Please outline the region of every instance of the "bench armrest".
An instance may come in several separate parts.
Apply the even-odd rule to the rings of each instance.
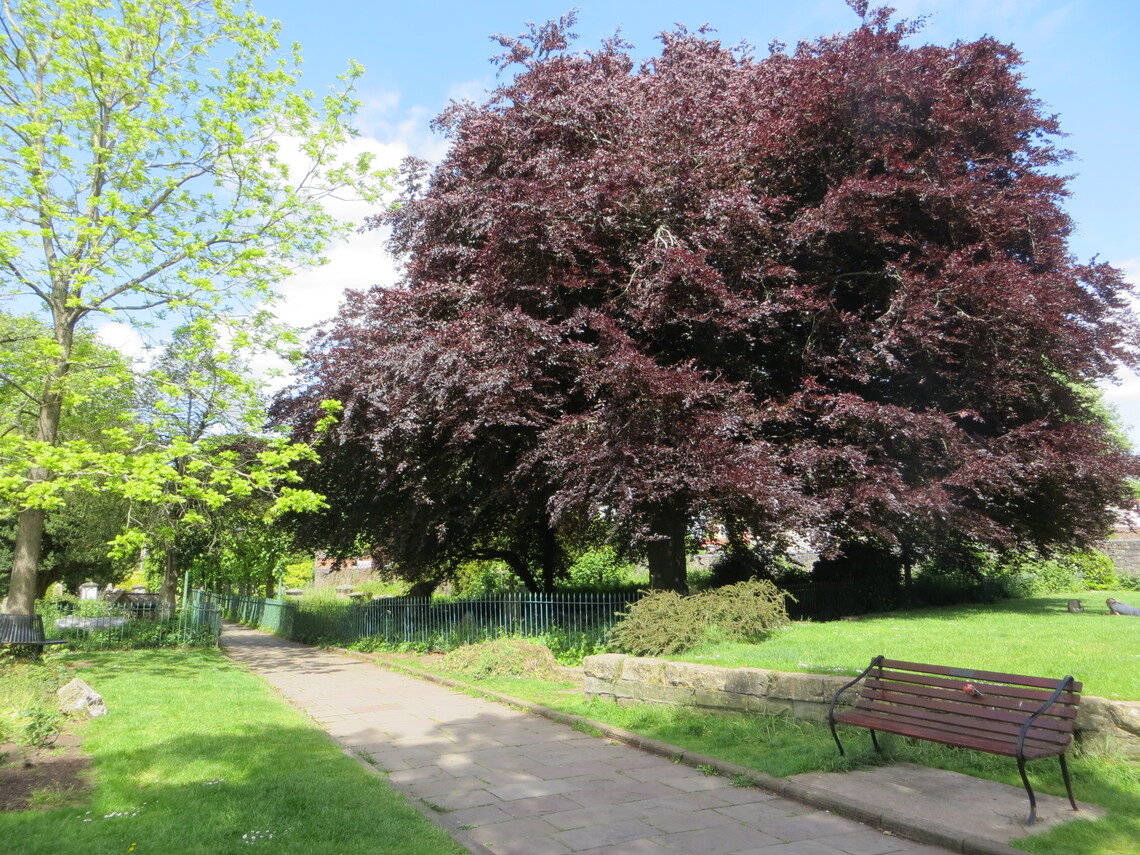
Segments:
[[[840,699],[843,694],[865,678],[870,671],[874,668],[881,665],[885,658],[884,655],[880,654],[872,659],[869,665],[859,675],[839,689],[833,698],[828,713],[828,720],[834,732],[834,726],[835,722],[834,715],[835,709],[838,704]]]
[[[1021,726],[1016,747],[1018,760],[1024,760],[1023,747],[1029,731],[1035,720],[1044,713],[1057,701],[1060,696],[1074,681],[1074,676],[1068,675],[1060,682],[1050,698],[1043,703],[1036,711],[1031,714]]]

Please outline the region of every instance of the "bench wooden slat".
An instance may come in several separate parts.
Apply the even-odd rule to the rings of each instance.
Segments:
[[[964,685],[972,685],[988,699],[993,698],[1012,702],[1011,709],[1035,709],[1051,698],[1058,686],[1054,685],[1052,690],[1038,689],[1024,689],[1024,687],[940,677],[933,677],[917,674],[904,674],[897,671],[880,671],[877,667],[868,676],[868,680],[913,687],[914,692],[929,691],[934,698],[938,689],[948,693],[947,697],[961,694]],[[1062,692],[1054,703],[1063,707],[1075,707],[1081,696],[1073,692]]]
[[[980,680],[1028,686],[1051,690],[1057,689],[1058,681],[1054,679],[973,669],[966,669],[897,660],[884,659],[880,665],[885,669],[894,669],[941,675],[969,681]],[[1072,692],[1080,692],[1083,687],[1081,683],[1073,681]]]
[[[897,716],[887,716],[854,712],[837,713],[835,720],[840,723],[856,725],[880,731],[998,755],[1016,757],[1016,740],[995,739],[979,732],[970,733],[955,729],[945,730],[922,723],[913,722]],[[1063,753],[1066,746],[1042,745],[1028,739],[1022,749],[1026,759],[1038,759]]]
[[[860,697],[894,703],[901,706],[917,705],[930,709],[937,709],[964,714],[973,713],[981,717],[1021,722],[1043,705],[1047,699],[1023,706],[1005,699],[991,697],[984,694],[980,697],[972,696],[960,691],[952,694],[937,694],[914,692],[904,685],[894,684],[884,684],[869,680]],[[1059,726],[1067,726],[1069,721],[1076,718],[1076,708],[1072,706],[1051,708],[1049,712],[1041,717],[1053,720]]]
[[[857,711],[886,716],[896,715],[939,724],[945,727],[958,727],[965,731],[976,730],[992,734],[995,738],[1003,736],[1015,742],[1019,736],[1024,719],[1020,721],[1011,721],[1007,718],[987,718],[974,715],[960,715],[952,711],[936,710],[918,705],[904,707],[862,699],[856,706]],[[1071,740],[1071,729],[1056,722],[1043,722],[1043,717],[1038,717],[1030,727],[1029,733],[1033,738],[1041,741],[1067,745]]]
[[[876,668],[868,676],[868,681],[877,680],[914,686],[916,692],[922,687],[947,690],[958,694],[967,683],[973,685],[987,697],[1030,701],[1035,707],[1049,700],[1056,688],[1056,684],[1050,689],[1027,688],[979,681],[970,681],[885,670],[881,671]],[[1080,696],[1074,692],[1063,692],[1054,703],[1066,705],[1076,705]]]

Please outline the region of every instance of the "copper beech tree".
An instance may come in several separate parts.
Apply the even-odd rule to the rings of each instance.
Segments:
[[[684,535],[695,517],[731,519],[761,541],[804,532],[832,555],[871,547],[917,560],[961,539],[999,549],[1082,544],[1102,534],[1138,466],[1100,416],[1092,385],[1137,362],[1137,330],[1119,270],[1071,255],[1058,123],[1022,84],[1017,50],[990,38],[944,46],[909,44],[918,27],[853,1],[862,22],[852,31],[755,58],[700,31],[663,33],[660,54],[639,65],[617,38],[585,53],[570,50],[572,16],[502,41],[502,66],[519,69],[481,106],[455,105],[437,120],[452,142],[441,164],[405,163],[403,203],[373,221],[392,230],[390,247],[405,264],[402,286],[354,294],[310,351],[302,381],[277,406],[303,431],[316,423],[319,400],[335,397],[346,407],[311,475],[334,508],[324,530],[385,542],[408,567],[439,568],[457,556],[500,551],[525,572],[557,573],[560,533],[600,520],[617,539],[646,549],[654,588],[684,588]]]

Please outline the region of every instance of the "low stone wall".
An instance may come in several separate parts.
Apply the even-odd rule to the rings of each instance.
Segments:
[[[825,721],[832,697],[851,677],[781,672],[755,668],[730,668],[612,654],[584,658],[584,692],[588,697],[613,700],[618,703],[651,702],[692,706],[709,709],[782,714],[819,721]],[[1140,761],[1140,703],[1112,701],[1092,696],[1083,696],[1081,702],[1076,729],[1078,738],[1086,748],[1118,752],[1134,761]]]
[[[1097,548],[1106,553],[1112,560],[1118,575],[1140,578],[1140,537],[1131,534],[1126,536],[1123,535],[1097,544]]]

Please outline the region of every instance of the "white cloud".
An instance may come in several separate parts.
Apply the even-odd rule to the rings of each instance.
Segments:
[[[107,322],[97,327],[95,331],[97,338],[104,344],[115,348],[132,360],[138,366],[144,366],[150,361],[151,353],[148,349],[148,344],[137,327],[121,322]]]

